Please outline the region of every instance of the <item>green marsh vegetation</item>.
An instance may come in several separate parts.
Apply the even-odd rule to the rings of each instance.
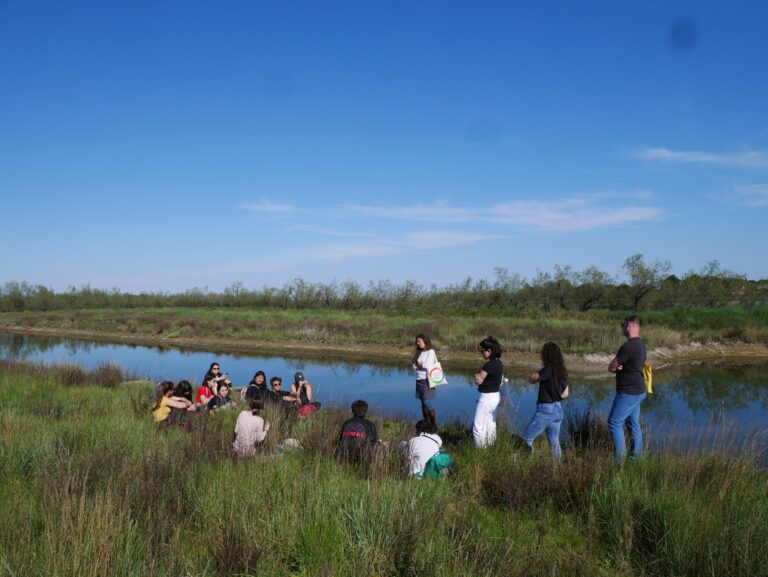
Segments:
[[[0,328],[26,328],[51,331],[101,333],[159,341],[175,340],[186,345],[204,344],[243,345],[263,343],[326,347],[363,347],[394,350],[411,348],[414,334],[426,331],[443,351],[474,352],[478,340],[493,333],[510,352],[537,352],[548,339],[558,342],[565,353],[614,353],[622,339],[616,323],[628,312],[640,312],[646,322],[643,335],[650,346],[673,348],[694,343],[768,343],[768,280],[749,280],[711,261],[697,271],[691,271],[679,278],[669,274],[672,264],[656,260],[650,263],[639,253],[625,259],[620,277],[615,278],[593,266],[580,271],[557,265],[552,272],[540,272],[531,280],[502,267],[496,268],[494,280],[470,279],[455,285],[425,287],[411,281],[399,286],[388,281],[371,282],[365,287],[354,281],[312,283],[299,278],[278,287],[249,288],[237,281],[218,294],[197,287],[180,293],[122,293],[119,289],[101,290],[86,286],[62,292],[22,282],[9,282],[0,288]]]
[[[96,335],[103,334],[191,344],[235,344],[246,345],[250,342],[373,348],[410,351],[414,334],[426,332],[443,352],[475,352],[478,341],[490,334],[496,336],[509,352],[537,353],[548,340],[556,341],[566,353],[614,353],[623,340],[619,327],[623,312],[602,310],[587,311],[497,310],[486,309],[430,312],[418,310],[408,313],[392,311],[348,311],[323,309],[227,308],[162,308],[143,309],[107,309],[64,311],[0,313],[0,327],[42,329],[65,334],[80,331]],[[731,307],[712,309],[645,311],[643,337],[651,348],[662,347],[672,348],[693,343],[768,343],[768,306],[751,308]]]
[[[562,467],[553,469],[545,442],[529,459],[515,437],[502,432],[495,446],[479,452],[458,426],[441,431],[458,465],[446,481],[417,481],[405,478],[405,468],[394,447],[411,434],[411,423],[372,416],[391,447],[366,467],[336,464],[332,452],[338,429],[349,410],[324,409],[303,423],[269,413],[273,426],[262,454],[243,462],[228,453],[237,410],[201,417],[192,431],[156,431],[149,414],[149,382],[115,382],[116,367],[85,370],[5,362],[0,367],[0,500],[5,506],[0,525],[0,575],[90,576],[189,575],[620,575],[768,575],[768,479],[749,455],[652,456],[639,463],[615,468],[598,418],[574,419],[571,425],[579,443],[565,453]],[[287,436],[300,439],[305,449],[275,457],[275,445]]]

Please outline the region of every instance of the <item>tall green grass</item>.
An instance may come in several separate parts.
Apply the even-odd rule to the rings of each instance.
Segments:
[[[229,450],[237,409],[196,418],[192,431],[156,429],[143,403],[152,385],[141,381],[108,386],[90,379],[61,383],[62,368],[3,362],[0,371],[0,575],[90,576],[339,575],[621,575],[766,575],[768,561],[768,480],[746,455],[655,456],[623,467],[613,466],[609,445],[586,442],[565,452],[562,465],[555,469],[544,446],[530,459],[517,438],[503,430],[494,446],[477,451],[462,430],[442,430],[458,465],[446,481],[408,480],[396,443],[411,436],[411,424],[372,415],[388,444],[366,465],[338,464],[333,456],[335,438],[347,411],[325,408],[304,422],[269,411],[272,428],[262,453],[249,460],[234,459]],[[304,450],[277,455],[274,446],[288,436],[300,439]],[[583,435],[591,419],[573,427]]]

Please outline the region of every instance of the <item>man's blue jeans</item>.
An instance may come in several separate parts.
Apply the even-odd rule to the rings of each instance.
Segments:
[[[560,462],[561,449],[559,440],[561,423],[563,419],[563,414],[562,407],[560,402],[552,403],[537,403],[536,411],[525,430],[524,437],[525,442],[532,448],[533,441],[543,432],[546,430],[552,453],[556,463]]]
[[[617,393],[614,399],[608,421],[609,428],[614,446],[614,454],[616,462],[622,462],[626,455],[624,428],[625,420],[630,434],[630,459],[641,457],[643,452],[643,440],[640,425],[640,407],[648,393],[644,393],[636,395]]]

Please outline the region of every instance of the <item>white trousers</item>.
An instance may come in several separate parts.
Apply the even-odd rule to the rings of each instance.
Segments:
[[[473,426],[473,435],[476,446],[481,448],[491,444],[495,441],[496,435],[496,423],[495,412],[499,405],[500,401],[500,392],[493,393],[480,393],[477,402]]]

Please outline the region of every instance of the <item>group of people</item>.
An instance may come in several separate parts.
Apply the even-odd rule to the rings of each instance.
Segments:
[[[303,418],[320,408],[320,403],[313,401],[313,387],[301,371],[295,373],[293,382],[288,391],[282,391],[282,379],[276,376],[271,378],[269,388],[266,383],[266,374],[258,370],[237,402],[231,395],[232,383],[227,374],[221,372],[219,363],[214,362],[210,366],[194,396],[192,385],[185,379],[176,384],[171,381],[162,381],[156,386],[154,403],[151,410],[155,422],[162,426],[173,425],[190,426],[189,412],[226,410],[244,403],[247,408],[239,413],[236,423],[233,449],[238,456],[247,457],[254,455],[258,445],[265,440],[270,424],[261,415],[266,403],[281,407],[287,413],[294,412]]]
[[[640,407],[647,394],[644,372],[647,354],[645,344],[640,337],[642,322],[638,315],[625,317],[622,323],[622,331],[626,339],[607,369],[616,375],[616,393],[608,419],[608,424],[614,447],[614,459],[620,463],[626,456],[625,423],[630,435],[630,451],[632,459],[642,456],[643,442],[640,420]],[[541,351],[542,367],[530,376],[530,382],[538,385],[536,409],[523,434],[523,438],[532,451],[535,438],[546,432],[554,460],[559,463],[561,455],[560,430],[563,419],[562,400],[570,395],[568,374],[560,347],[555,342],[546,342]],[[480,449],[494,443],[496,436],[496,412],[501,400],[500,389],[504,381],[501,344],[491,335],[479,342],[479,350],[485,362],[473,378],[479,391],[472,429],[473,440]],[[424,333],[416,335],[412,366],[416,373],[416,396],[420,401],[424,422],[434,424],[436,419],[434,403],[435,388],[426,377],[431,367],[438,365],[437,356],[428,336]]]
[[[616,461],[621,462],[626,456],[624,426],[629,429],[631,457],[642,456],[643,442],[640,421],[640,407],[647,394],[643,369],[646,359],[646,347],[640,336],[642,322],[639,316],[627,316],[621,324],[626,339],[607,369],[616,375],[616,393],[608,420]],[[238,456],[251,456],[266,437],[270,425],[260,414],[267,402],[305,418],[321,406],[314,399],[313,387],[301,371],[296,372],[289,389],[283,391],[281,377],[271,377],[268,387],[265,372],[257,371],[241,396],[247,407],[237,418],[233,448]],[[438,434],[435,405],[435,382],[427,378],[432,369],[439,364],[436,352],[428,335],[421,333],[416,336],[412,364],[416,374],[415,394],[421,405],[422,418],[416,425],[416,436],[400,445],[409,458],[411,474],[419,477],[430,471],[430,463],[439,469],[440,457],[446,456],[442,451],[442,441]],[[568,374],[560,346],[548,341],[541,350],[542,367],[530,376],[530,382],[538,385],[536,411],[523,432],[523,438],[532,451],[535,438],[546,432],[554,460],[559,463],[561,455],[560,430],[563,419],[562,400],[570,395]],[[185,413],[203,410],[213,411],[230,408],[239,404],[230,397],[231,382],[226,373],[221,373],[219,363],[213,362],[193,400],[191,383],[184,380],[175,385],[167,380],[158,384],[152,413],[157,423],[183,422]],[[501,344],[491,335],[478,344],[484,363],[474,377],[478,396],[471,434],[477,447],[486,447],[496,440],[496,414],[501,398],[500,390],[504,381]],[[343,423],[338,440],[338,455],[343,459],[361,459],[379,443],[376,425],[367,419],[368,403],[358,399],[351,406],[353,416]]]

